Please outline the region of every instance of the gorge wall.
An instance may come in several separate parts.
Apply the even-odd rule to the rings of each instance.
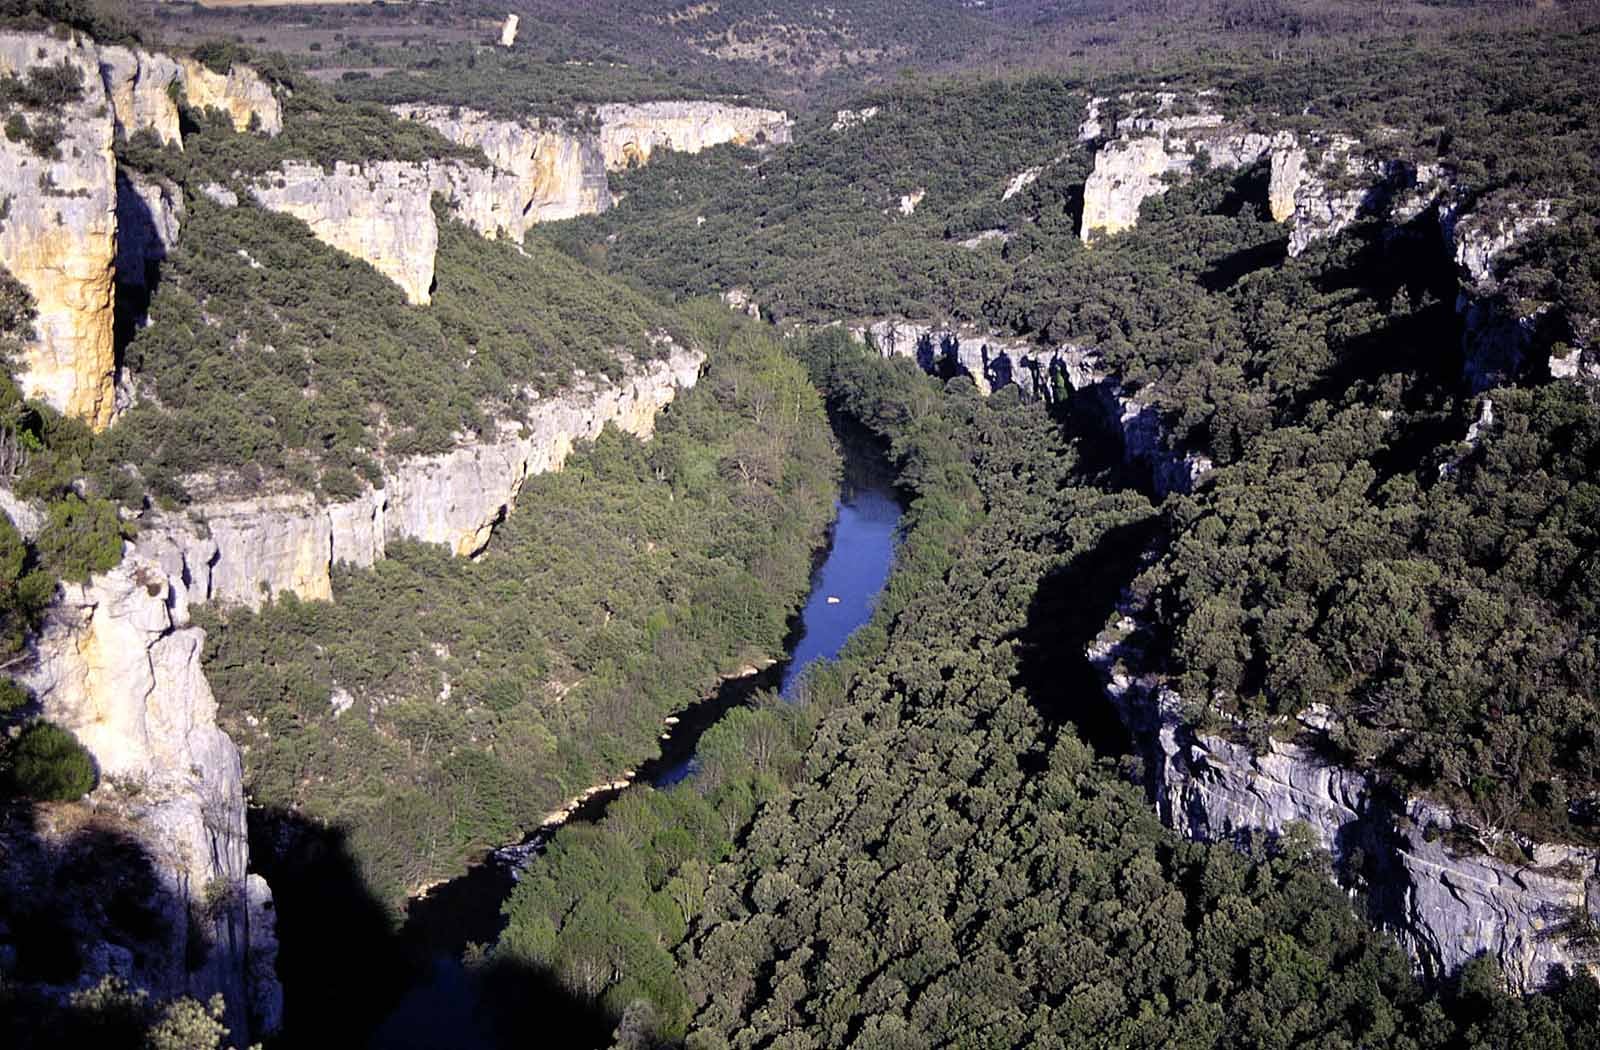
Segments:
[[[140,905],[153,911],[163,939],[152,947],[136,931],[119,931],[90,946],[78,986],[92,984],[103,974],[115,975],[159,999],[187,995],[204,1001],[219,993],[228,1005],[225,1022],[241,1045],[277,1029],[282,1017],[282,992],[275,973],[276,942],[271,891],[263,879],[249,872],[241,761],[236,747],[216,725],[216,704],[200,665],[204,633],[189,623],[189,589],[179,566],[157,538],[126,546],[122,564],[81,584],[64,583],[36,640],[28,664],[14,674],[35,694],[43,717],[71,732],[94,758],[100,782],[84,802],[96,820],[120,827],[139,845],[157,880],[154,894]]]
[[[781,112],[705,102],[661,102],[598,107],[599,131],[586,130],[582,123],[553,120],[500,120],[473,109],[417,104],[391,107],[401,118],[425,123],[456,144],[483,151],[490,167],[459,159],[404,162],[337,163],[331,171],[317,164],[291,162],[254,182],[249,191],[258,204],[305,221],[314,235],[329,246],[367,261],[401,288],[411,305],[430,303],[438,232],[430,201],[435,193],[447,200],[452,216],[485,237],[521,240],[535,224],[603,212],[612,205],[606,171],[645,161],[657,148],[694,152],[720,143],[789,142],[789,119]]]
[[[1328,712],[1318,707],[1301,713],[1290,740],[1273,740],[1261,754],[1224,733],[1198,732],[1183,721],[1184,700],[1147,669],[1137,606],[1125,599],[1117,620],[1090,645],[1089,659],[1102,672],[1108,695],[1144,753],[1146,782],[1164,823],[1191,838],[1244,844],[1254,836],[1279,836],[1295,825],[1308,830],[1314,845],[1331,853],[1341,882],[1364,895],[1372,920],[1395,933],[1423,971],[1439,977],[1483,953],[1496,960],[1516,991],[1534,991],[1557,965],[1575,971],[1593,967],[1592,956],[1565,934],[1600,921],[1600,850],[1508,839],[1518,860],[1451,847],[1455,819],[1447,808],[1423,799],[1397,797],[1377,781],[1327,759]]]
[[[1080,394],[1084,404],[1100,414],[1120,441],[1125,462],[1147,472],[1157,498],[1172,492],[1189,492],[1214,466],[1208,456],[1172,448],[1162,418],[1148,391],[1130,392],[1107,371],[1099,351],[1069,343],[1052,348],[967,327],[898,320],[880,320],[850,328],[852,338],[875,347],[884,357],[900,356],[914,360],[923,371],[943,378],[966,374],[984,395],[1008,386],[1016,386],[1024,397],[1050,402],[1069,393]]]
[[[534,404],[526,423],[502,423],[498,434],[438,455],[408,458],[384,466],[384,484],[349,502],[324,505],[305,492],[197,504],[182,514],[157,515],[142,523],[142,536],[158,537],[177,560],[173,566],[190,581],[192,600],[225,602],[257,607],[272,594],[289,591],[304,599],[331,599],[331,571],[337,563],[366,568],[383,557],[388,542],[407,539],[445,545],[459,556],[472,556],[486,545],[494,527],[510,511],[527,477],[561,468],[577,442],[595,439],[608,423],[644,439],[652,434],[657,413],[697,380],[704,354],[670,345],[664,359],[639,364],[625,363],[618,379],[585,379],[563,392]]]
[[[178,96],[226,109],[236,120],[270,133],[281,127],[281,115],[271,87],[252,71],[240,66],[222,78],[195,63],[118,47],[100,48],[82,36],[0,32],[0,73],[26,80],[48,69],[64,70],[78,85],[73,97],[54,98],[39,106],[24,106],[16,113],[36,130],[59,128],[54,145],[6,136],[0,140],[0,191],[8,202],[0,226],[0,262],[31,294],[35,303],[34,338],[27,343],[17,378],[25,394],[102,430],[116,413],[113,276],[119,247],[118,172],[112,148],[115,135],[149,129],[164,142],[180,143]]]

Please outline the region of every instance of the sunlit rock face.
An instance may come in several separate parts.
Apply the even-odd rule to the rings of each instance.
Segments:
[[[519,240],[533,224],[604,212],[612,203],[598,138],[559,121],[501,121],[476,110],[428,105],[401,105],[392,108],[400,117],[428,124],[452,142],[481,150],[496,170],[513,176],[504,211],[514,218],[506,233]]]
[[[791,141],[792,121],[781,111],[700,101],[664,101],[633,104],[614,104],[598,106],[595,115],[600,124],[599,141],[606,168],[614,171],[645,163],[658,148],[691,153],[725,143],[741,145],[783,145]]]
[[[182,140],[177,97],[186,77],[178,61],[165,54],[155,54],[138,49],[112,46],[99,48],[100,73],[113,110],[113,116],[119,131],[130,137],[138,131],[148,129],[163,144],[182,146]]]
[[[76,38],[60,39],[48,34],[0,34],[0,73],[26,77],[29,70],[64,65],[81,79],[81,97],[58,107],[52,115],[28,114],[32,123],[58,119],[62,133],[52,156],[40,157],[28,143],[0,136],[0,191],[8,202],[0,229],[0,262],[30,291],[36,303],[35,339],[26,345],[18,378],[24,392],[99,429],[109,424],[114,413],[113,265],[116,249],[116,166],[112,148],[114,130],[112,110],[101,80],[98,55],[93,46]]]
[[[269,135],[276,135],[282,131],[282,109],[271,84],[248,66],[235,65],[225,74],[215,72],[194,58],[183,58],[181,62],[184,92],[189,105],[200,110],[216,109],[227,113],[237,131],[257,131]]]
[[[383,464],[384,483],[343,504],[322,504],[304,492],[195,504],[182,515],[160,516],[143,524],[143,535],[158,536],[180,559],[194,600],[257,606],[272,595],[289,591],[304,599],[332,598],[331,572],[336,563],[367,567],[384,557],[389,541],[412,540],[442,544],[463,557],[479,552],[513,505],[527,477],[560,469],[578,442],[594,439],[608,423],[641,438],[651,437],[658,412],[697,381],[704,354],[672,346],[664,359],[635,365],[620,361],[617,378],[588,378],[534,405],[525,423],[508,423],[480,439],[441,454],[406,458]]]
[[[1113,129],[1102,113],[1109,100],[1092,99],[1090,113],[1080,131],[1080,142],[1104,138],[1085,186],[1080,235],[1085,243],[1133,228],[1144,200],[1164,194],[1174,181],[1200,166],[1241,169],[1257,162],[1285,140],[1230,121],[1214,109],[1208,93],[1137,92],[1122,95],[1119,102],[1128,115],[1118,118]]]
[[[275,975],[276,944],[270,888],[259,876],[250,874],[240,756],[230,739],[216,726],[216,703],[200,664],[205,632],[189,623],[190,591],[182,572],[184,559],[159,537],[127,545],[120,565],[83,583],[64,583],[19,678],[36,695],[44,718],[72,732],[93,758],[100,783],[85,803],[92,811],[115,819],[142,846],[160,884],[157,905],[170,932],[168,950],[131,953],[114,943],[89,952],[88,967],[114,973],[157,997],[223,995],[227,1005],[226,1022],[242,1041],[272,1033],[281,1022],[282,992]],[[197,960],[193,945],[205,946]]]
[[[431,206],[433,187],[432,173],[422,165],[388,161],[359,165],[340,162],[330,171],[317,164],[291,162],[251,186],[251,194],[263,207],[301,219],[319,241],[366,261],[401,288],[410,304],[425,305],[430,301],[439,232]]]

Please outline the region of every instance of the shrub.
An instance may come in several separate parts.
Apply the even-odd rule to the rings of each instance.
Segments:
[[[92,759],[71,733],[48,722],[36,722],[24,729],[6,753],[1,781],[7,794],[36,801],[70,801],[81,797],[94,787],[96,777]]]

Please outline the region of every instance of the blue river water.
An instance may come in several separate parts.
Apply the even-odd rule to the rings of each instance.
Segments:
[[[428,970],[380,1024],[369,1045],[371,1050],[495,1050],[503,1044],[496,1036],[479,982],[460,961],[462,940],[492,941],[500,928],[499,906],[513,884],[511,873],[496,864],[484,864],[434,894],[434,908],[427,924],[444,932],[433,954]],[[830,550],[813,574],[811,587],[779,686],[780,696],[791,700],[803,672],[819,660],[834,660],[852,633],[868,620],[891,570],[901,510],[889,485],[879,480],[847,478],[837,506]],[[691,778],[697,769],[692,750],[680,758],[663,756],[658,773],[641,769],[641,778],[661,789]]]

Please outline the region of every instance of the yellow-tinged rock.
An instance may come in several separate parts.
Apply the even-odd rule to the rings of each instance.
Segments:
[[[227,74],[218,74],[193,58],[183,58],[181,62],[186,97],[189,105],[202,110],[218,109],[227,113],[238,131],[254,130],[270,135],[277,135],[282,129],[281,106],[270,84],[251,68],[235,64]]]
[[[100,430],[110,423],[114,413],[113,272],[116,226],[116,190],[112,110],[103,87],[96,51],[85,42],[40,34],[0,34],[0,73],[26,76],[28,69],[65,64],[82,74],[81,96],[52,113],[63,130],[53,157],[40,157],[27,143],[0,139],[0,192],[6,202],[4,222],[0,224],[0,261],[33,295],[36,307],[35,339],[25,347],[19,381],[26,396],[40,399]]]

